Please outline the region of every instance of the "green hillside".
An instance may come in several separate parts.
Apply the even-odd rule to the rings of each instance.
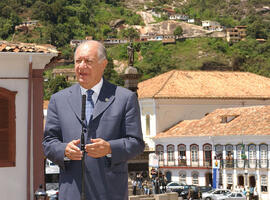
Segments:
[[[126,31],[115,28],[111,24],[117,20],[122,20],[125,25],[143,25],[144,23],[140,16],[135,11],[148,9],[153,8],[160,10],[164,8],[172,8],[178,13],[186,14],[199,21],[204,20],[216,20],[222,25],[228,27],[233,27],[236,25],[247,25],[247,36],[246,40],[233,44],[229,44],[222,39],[204,38],[189,39],[182,41],[177,41],[176,44],[164,45],[160,42],[147,42],[135,43],[135,65],[143,75],[140,80],[144,80],[173,69],[194,70],[228,70],[247,71],[270,77],[270,2],[267,0],[230,0],[226,1],[210,0],[195,0],[181,1],[163,0],[145,1],[142,5],[138,1],[107,0],[1,0],[0,5],[0,40],[14,41],[36,43],[48,43],[56,46],[62,53],[63,58],[73,58],[73,51],[69,45],[71,39],[83,39],[87,36],[93,36],[94,39],[99,40],[105,39],[109,37],[114,37],[121,38],[136,34],[133,30]],[[117,74],[114,69],[113,60],[123,61],[127,61],[127,45],[119,45],[108,48],[108,51],[110,64],[106,72],[106,77],[117,84],[123,83]],[[29,19],[34,20],[39,20],[38,26],[30,28],[26,30],[15,30],[15,26]],[[255,40],[259,38],[267,40],[263,44]],[[166,17],[158,20],[166,19]]]

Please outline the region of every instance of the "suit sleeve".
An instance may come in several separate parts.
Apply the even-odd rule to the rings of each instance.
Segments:
[[[125,162],[130,159],[143,152],[145,144],[144,144],[141,127],[140,112],[139,106],[136,94],[132,93],[133,94],[128,97],[125,109],[125,116],[123,119],[123,125],[122,129],[124,133],[123,134],[123,138],[118,139],[114,140],[108,141],[110,143],[112,154],[112,165],[123,162]]]
[[[56,102],[54,96],[52,96],[48,108],[46,123],[45,128],[43,141],[43,145],[45,156],[53,162],[63,168],[64,168],[64,154],[67,143],[63,143],[62,134],[59,120],[57,112]]]

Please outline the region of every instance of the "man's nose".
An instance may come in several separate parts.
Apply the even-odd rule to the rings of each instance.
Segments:
[[[80,68],[86,68],[86,66],[87,66],[85,61],[83,60],[82,60],[79,65]]]

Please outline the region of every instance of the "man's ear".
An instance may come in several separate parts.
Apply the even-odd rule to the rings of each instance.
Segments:
[[[106,59],[105,58],[102,62],[103,68],[105,69],[108,63],[108,60]]]

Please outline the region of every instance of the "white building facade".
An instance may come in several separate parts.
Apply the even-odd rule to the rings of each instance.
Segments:
[[[27,200],[34,199],[34,192],[44,181],[44,157],[41,142],[43,135],[43,115],[42,111],[43,93],[43,71],[45,66],[50,63],[52,58],[57,56],[58,52],[54,48],[32,44],[19,44],[0,41],[0,119],[0,139],[1,143],[0,152],[0,174],[1,180],[0,187],[1,199],[18,200],[16,199]]]
[[[166,175],[169,180],[176,182],[192,185],[207,186],[212,184],[212,170],[213,162],[220,161],[219,176],[219,187],[226,189],[236,190],[242,188],[256,188],[260,198],[265,200],[270,199],[269,186],[270,188],[270,175],[269,171],[270,167],[270,129],[266,126],[270,119],[270,106],[256,106],[253,107],[222,109],[222,113],[214,111],[210,117],[206,116],[200,120],[189,120],[181,122],[174,127],[164,132],[157,135],[154,139],[156,146],[156,153],[159,158],[159,171]],[[226,111],[229,117],[225,120],[223,119]],[[235,117],[231,117],[231,112],[236,111]],[[240,127],[234,128],[239,124]],[[253,109],[252,113],[249,109]]]
[[[186,120],[199,119],[203,117],[207,114],[219,108],[244,107],[258,105],[270,105],[270,79],[250,73],[238,72],[218,72],[196,71],[186,71],[174,70],[140,83],[139,84],[138,94],[141,114],[142,132],[143,130],[144,139],[150,148],[154,150],[155,145],[152,139],[157,134],[171,127],[181,121]]]
[[[230,72],[184,71],[174,70],[140,83],[138,92],[141,114],[142,129],[145,141],[150,148],[158,154],[160,161],[160,166],[159,170],[166,174],[169,180],[179,182],[185,182],[186,184],[207,185],[212,184],[212,168],[213,160],[218,157],[221,162],[220,175],[220,183],[222,187],[235,189],[240,186],[254,186],[254,181],[261,197],[268,198],[268,191],[269,148],[270,143],[267,143],[269,136],[265,135],[258,137],[251,134],[247,136],[239,135],[233,136],[234,128],[229,135],[214,135],[218,133],[200,135],[200,126],[194,135],[187,134],[182,137],[178,135],[172,137],[170,134],[165,137],[158,136],[175,128],[174,132],[180,132],[176,127],[179,124],[184,127],[189,127],[189,122],[194,123],[203,118],[217,109],[222,108],[243,108],[260,105],[258,106],[270,105],[270,79],[250,73],[238,72]],[[251,160],[239,161],[239,149],[243,145],[245,149],[244,154]],[[225,161],[229,151],[233,159],[230,163]],[[229,121],[235,117],[228,116],[222,120]],[[245,127],[240,125],[238,127]]]

